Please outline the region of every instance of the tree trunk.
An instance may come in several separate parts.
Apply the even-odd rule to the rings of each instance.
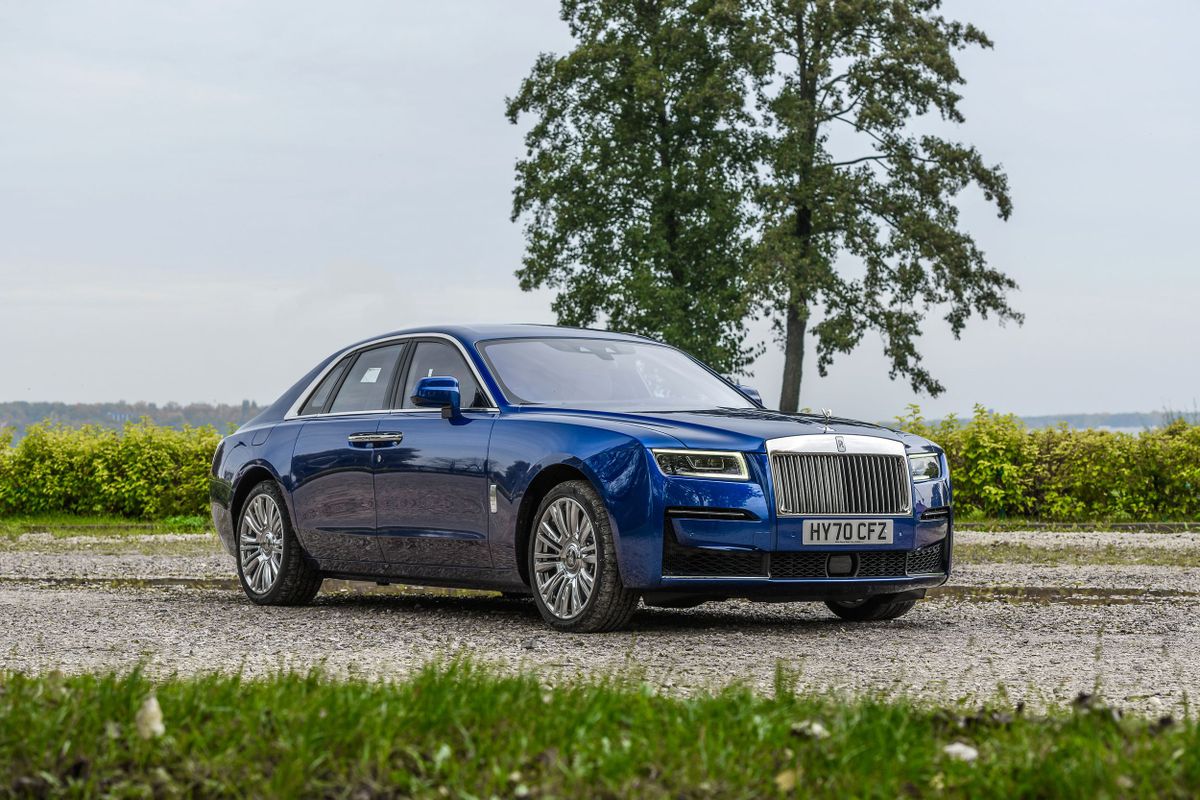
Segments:
[[[779,409],[786,413],[793,413],[798,410],[802,373],[806,327],[808,319],[808,310],[799,299],[794,297],[789,299],[786,317],[783,378]]]
[[[806,201],[800,200],[796,203],[793,235],[798,239],[798,262],[788,266],[793,270],[786,312],[784,336],[784,362],[780,409],[787,414],[798,411],[801,383],[806,329],[809,315],[809,293],[806,279],[809,275],[813,229],[812,209]],[[809,45],[806,34],[803,6],[796,17],[794,34],[798,59],[800,95],[806,104],[810,117],[801,141],[797,180],[798,195],[802,197],[812,174],[817,133],[815,120],[816,86],[811,74],[808,58]]]

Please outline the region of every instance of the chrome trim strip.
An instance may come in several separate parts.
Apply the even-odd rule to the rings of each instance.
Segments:
[[[663,585],[676,581],[754,581],[781,585],[786,584],[818,584],[822,585],[835,584],[857,585],[878,583],[884,584],[927,581],[932,578],[945,577],[946,572],[917,575],[893,576],[880,577],[876,576],[807,578],[772,578],[761,576],[686,576],[664,575],[660,580]]]
[[[672,580],[704,581],[761,581],[765,582],[770,580],[769,576],[760,575],[740,576],[735,575],[725,576],[701,575],[696,576],[682,575],[672,575],[663,575],[661,579],[665,581]]]
[[[282,418],[286,421],[299,418],[314,419],[361,414],[385,414],[390,413],[427,412],[431,409],[379,409],[345,412],[333,412],[300,416],[299,411],[323,379],[348,355],[383,344],[417,338],[428,338],[441,339],[451,342],[458,348],[480,387],[489,400],[490,406],[482,408],[464,408],[463,411],[476,411],[499,412],[496,401],[469,353],[459,340],[447,334],[436,332],[412,333],[382,337],[349,347],[338,353],[304,390]]]

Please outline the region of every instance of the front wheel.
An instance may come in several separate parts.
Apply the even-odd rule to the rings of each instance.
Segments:
[[[895,619],[905,614],[914,607],[916,600],[899,600],[890,595],[879,595],[859,600],[825,600],[826,605],[834,614],[843,619],[851,621],[879,621]]]
[[[263,481],[252,489],[243,504],[237,530],[238,576],[244,592],[251,601],[259,605],[302,605],[311,601],[320,589],[322,578],[316,568],[307,561],[289,520],[282,493],[273,481]]]
[[[545,621],[556,629],[568,632],[595,632],[615,630],[626,625],[637,607],[639,594],[625,589],[619,574],[613,534],[603,502],[592,486],[587,481],[569,481],[556,486],[543,499],[534,520],[534,529],[529,541],[528,566],[534,600]]]

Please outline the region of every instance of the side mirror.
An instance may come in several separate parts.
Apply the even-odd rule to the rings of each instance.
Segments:
[[[459,382],[456,378],[447,376],[433,376],[421,378],[418,382],[411,397],[414,406],[421,407],[441,407],[443,418],[450,419],[460,416],[461,412],[461,399]]]
[[[737,388],[745,395],[758,405],[758,406],[763,407],[763,403],[761,395],[758,390],[752,387],[744,385],[738,385]]]

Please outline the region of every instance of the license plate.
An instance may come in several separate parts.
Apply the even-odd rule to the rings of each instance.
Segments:
[[[893,520],[809,520],[804,523],[803,534],[803,545],[846,545],[893,544]]]

